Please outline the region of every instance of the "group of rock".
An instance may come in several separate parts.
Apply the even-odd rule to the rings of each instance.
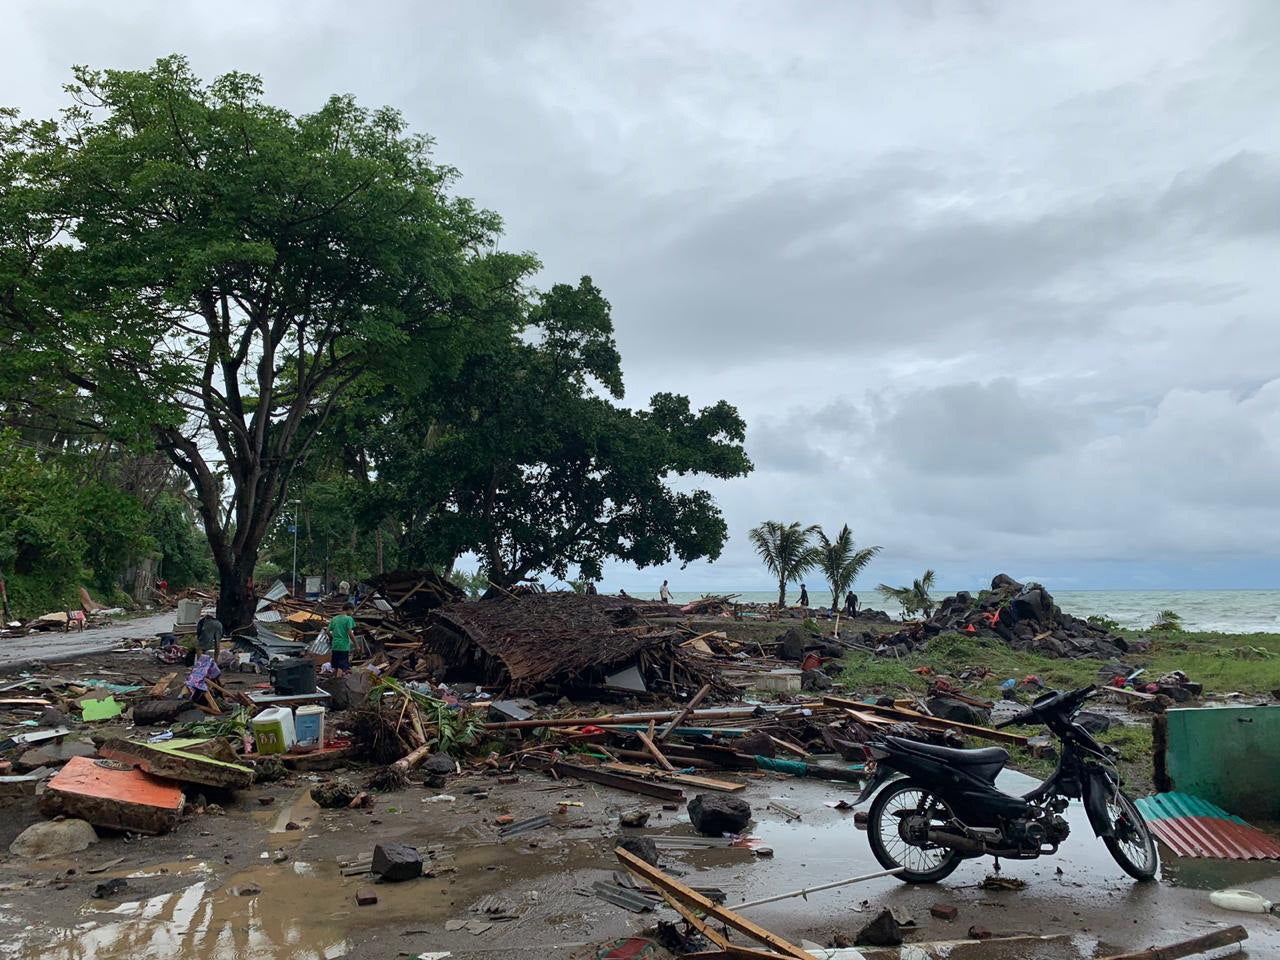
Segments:
[[[941,632],[997,636],[1015,650],[1036,652],[1050,656],[1068,658],[1094,657],[1118,659],[1131,648],[1131,643],[1102,626],[1062,612],[1045,586],[1035,583],[1023,584],[1004,574],[993,577],[990,589],[974,594],[962,591],[943,600],[927,620],[906,627],[897,633],[881,638],[877,652],[890,655],[905,653],[919,648]]]

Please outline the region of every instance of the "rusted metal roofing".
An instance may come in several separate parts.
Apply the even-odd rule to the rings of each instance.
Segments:
[[[1280,859],[1280,840],[1200,798],[1190,794],[1171,792],[1139,799],[1136,804],[1154,834],[1178,856],[1232,859]]]

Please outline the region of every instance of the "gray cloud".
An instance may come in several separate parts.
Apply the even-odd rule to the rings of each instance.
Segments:
[[[1076,585],[1197,584],[1209,576],[1252,585],[1274,584],[1280,569],[1275,483],[1280,432],[1280,277],[1280,127],[1271,120],[1280,91],[1279,8],[1266,0],[1073,5],[905,4],[449,3],[308,4],[306,10],[244,2],[73,5],[27,1],[9,5],[0,63],[2,99],[38,116],[54,111],[71,63],[138,67],[176,49],[207,76],[234,67],[262,73],[272,97],[294,110],[314,109],[333,91],[399,107],[464,174],[462,190],[504,214],[510,246],[540,254],[547,283],[591,273],[613,303],[632,403],[659,389],[685,392],[703,404],[726,396],[746,414],[757,473],[744,482],[714,483],[733,535],[721,563],[681,574],[691,585],[764,586],[744,533],[764,517],[852,525],[861,540],[886,546],[869,579],[899,579],[934,565],[947,583],[972,582],[1002,568]],[[635,588],[652,574],[617,569],[610,577]]]

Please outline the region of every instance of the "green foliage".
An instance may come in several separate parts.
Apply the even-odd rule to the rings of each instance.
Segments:
[[[766,521],[749,531],[749,537],[755,550],[769,572],[777,578],[779,589],[779,606],[785,606],[786,586],[820,563],[820,550],[812,545],[812,538],[821,531],[817,525],[803,526],[798,522],[784,524],[778,521]]]
[[[1182,630],[1181,620],[1181,616],[1173,610],[1164,610],[1159,613],[1156,619],[1148,629],[1156,631],[1174,632]]]
[[[297,116],[265,102],[259,78],[236,72],[202,83],[182,57],[172,55],[147,70],[75,70],[71,105],[58,121],[38,122],[0,113],[0,235],[19,239],[0,254],[0,343],[5,382],[54,411],[73,387],[76,417],[112,437],[161,449],[191,481],[223,587],[219,613],[231,627],[248,613],[243,587],[293,474],[341,400],[369,380],[417,389],[437,375],[454,373],[470,337],[511,328],[523,311],[523,283],[537,266],[533,257],[498,252],[499,218],[450,193],[457,172],[432,161],[428,137],[410,134],[397,111],[361,109],[351,97],[333,97],[314,112]]]
[[[489,579],[487,573],[480,569],[472,571],[466,571],[456,570],[452,572],[449,578],[451,582],[466,592],[467,596],[471,599],[477,599],[484,595],[489,588]]]
[[[877,589],[886,600],[899,603],[902,608],[904,617],[910,618],[918,614],[927,619],[931,614],[936,604],[930,593],[935,583],[935,572],[931,569],[925,571],[922,577],[915,579],[910,586],[894,587],[881,583]]]
[[[27,617],[45,613],[56,600],[58,607],[80,606],[74,590],[83,582],[106,594],[112,593],[123,567],[153,552],[156,542],[146,533],[147,519],[140,501],[116,487],[91,476],[75,457],[62,455],[41,459],[32,448],[22,445],[13,432],[0,432],[0,535],[0,573],[11,580],[7,587],[14,615]]]
[[[745,426],[734,408],[722,402],[694,412],[687,397],[654,394],[647,409],[629,410],[612,402],[622,395],[621,369],[607,302],[588,277],[575,286],[559,284],[533,301],[522,329],[475,342],[450,390],[426,392],[393,408],[383,427],[366,436],[378,477],[369,490],[367,515],[375,522],[388,519],[403,530],[400,546],[403,563],[449,567],[464,552],[475,552],[492,581],[506,586],[545,571],[564,581],[575,567],[581,579],[600,579],[604,560],[614,558],[640,566],[717,557],[727,536],[727,526],[707,490],[675,488],[669,477],[703,474],[723,479],[744,474],[751,468],[742,448]]]
[[[860,573],[881,550],[880,545],[857,549],[849,526],[845,524],[833,540],[822,529],[818,528],[819,552],[817,566],[825,577],[832,593],[832,608],[841,609],[844,594],[848,591]]]
[[[478,744],[484,733],[483,719],[479,712],[451,707],[441,699],[411,689],[396,679],[387,677],[378,679],[371,692],[370,699],[377,698],[389,692],[411,700],[418,707],[427,728],[428,741],[437,751],[453,755],[464,753]]]
[[[1093,625],[1101,628],[1113,633],[1118,633],[1122,628],[1119,622],[1107,616],[1094,614],[1087,617],[1087,622]]]
[[[148,517],[148,532],[155,542],[160,558],[156,575],[167,580],[171,591],[189,586],[208,583],[213,575],[213,564],[207,541],[202,535],[187,504],[173,493],[160,494],[151,506]]]

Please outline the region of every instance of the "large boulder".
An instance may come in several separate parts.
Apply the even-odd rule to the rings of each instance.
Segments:
[[[50,821],[42,821],[31,825],[15,838],[9,848],[11,854],[28,859],[65,856],[82,851],[99,840],[93,827],[85,820],[68,818]]]
[[[1048,625],[1052,623],[1054,608],[1052,598],[1043,588],[1033,587],[1014,597],[1010,604],[1011,611],[1018,621],[1030,620],[1042,624]]]
[[[1112,725],[1111,718],[1103,714],[1086,711],[1076,714],[1075,721],[1090,733],[1095,735],[1105,733]]]
[[[944,697],[936,696],[930,698],[927,702],[928,711],[934,716],[951,722],[982,726],[988,725],[990,721],[990,712],[964,702]]]
[[[375,845],[372,861],[371,872],[377,875],[385,882],[400,882],[421,877],[423,870],[423,863],[417,848],[408,845],[393,843]]]
[[[741,834],[751,820],[752,812],[750,805],[746,801],[736,797],[717,794],[698,794],[686,805],[693,827],[702,835],[718,837],[727,834]]]
[[[778,642],[778,657],[785,660],[798,661],[802,660],[806,649],[811,641],[807,634],[798,628],[790,627]]]
[[[996,592],[1013,591],[1021,591],[1024,585],[1005,574],[997,574],[991,582],[991,590]]]
[[[805,691],[822,691],[832,688],[833,680],[822,670],[817,668],[803,671],[801,679],[801,689]]]

